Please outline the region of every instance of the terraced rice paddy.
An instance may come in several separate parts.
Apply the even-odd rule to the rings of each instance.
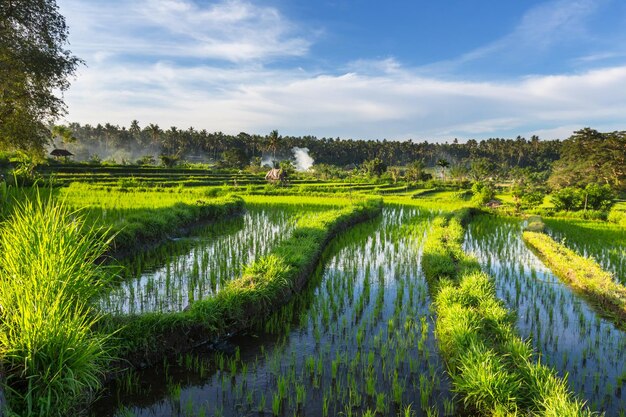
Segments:
[[[495,278],[498,297],[504,300],[510,309],[517,311],[517,328],[521,335],[532,340],[533,347],[542,354],[542,361],[555,369],[563,376],[567,374],[570,387],[577,394],[588,401],[592,409],[605,411],[607,416],[617,416],[626,414],[626,400],[624,390],[626,382],[626,334],[608,321],[600,317],[581,299],[555,277],[525,245],[521,239],[522,223],[517,219],[488,216],[479,216],[469,224],[465,242],[465,250],[477,257],[485,270]]]
[[[272,415],[281,416],[302,415],[321,416],[392,415],[412,409],[417,415],[454,415],[456,410],[435,342],[430,314],[428,289],[420,269],[419,247],[428,228],[430,215],[415,208],[386,208],[380,220],[359,225],[335,239],[324,255],[324,261],[301,296],[266,321],[263,327],[214,346],[219,351],[196,352],[162,366],[131,374],[108,389],[105,395],[92,410],[93,416],[211,416]]]
[[[129,261],[123,270],[135,272],[125,279],[100,301],[99,305],[105,312],[138,314],[149,312],[158,312],[181,311],[192,302],[217,293],[223,283],[240,275],[244,266],[260,256],[265,255],[275,242],[290,235],[297,218],[314,209],[261,206],[251,206],[241,218],[237,217],[204,227],[202,230],[196,231],[192,237],[179,239],[150,252],[140,254]]]
[[[555,240],[586,257],[592,257],[607,271],[612,272],[617,282],[626,284],[626,229],[614,223],[565,219],[546,219],[545,222],[548,227],[547,231]]]

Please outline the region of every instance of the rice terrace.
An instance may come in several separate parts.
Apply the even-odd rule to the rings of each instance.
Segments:
[[[166,417],[311,416],[375,417],[516,416],[626,416],[626,130],[626,62],[623,53],[607,47],[623,39],[626,10],[620,2],[536,0],[520,4],[398,2],[357,7],[353,2],[158,0],[96,2],[72,0],[1,1],[0,6],[0,416]],[[438,50],[416,41],[430,33]]]

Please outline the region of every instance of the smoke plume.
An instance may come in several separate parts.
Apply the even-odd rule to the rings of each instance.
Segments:
[[[304,148],[294,147],[292,150],[295,160],[296,171],[306,171],[311,168],[315,160],[307,153],[309,152],[308,148]]]

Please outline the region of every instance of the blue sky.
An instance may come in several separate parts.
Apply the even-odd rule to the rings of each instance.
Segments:
[[[106,1],[61,0],[57,1],[69,25],[71,50],[86,61],[65,97],[68,108],[67,122],[128,124],[137,118],[142,126],[154,122],[165,128],[174,125],[236,134],[241,131],[264,134],[276,128],[283,135],[310,135],[361,139],[438,140],[539,135],[543,138],[567,138],[573,130],[588,126],[605,131],[626,129],[626,3],[622,0],[553,0],[549,1],[455,0],[430,1],[320,0],[217,1],[193,0],[162,0]]]

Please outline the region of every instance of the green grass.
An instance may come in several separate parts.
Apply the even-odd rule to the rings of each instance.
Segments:
[[[592,257],[607,270],[615,274],[617,281],[626,284],[626,262],[624,262],[624,252],[626,248],[626,227],[611,222],[570,219],[555,219],[549,218],[544,220],[548,228],[548,233],[556,240],[570,249],[586,256]]]
[[[120,355],[127,358],[156,359],[183,349],[188,349],[193,343],[216,338],[226,333],[251,326],[288,301],[304,284],[316,265],[325,246],[336,233],[356,223],[377,216],[381,210],[381,200],[368,200],[337,209],[312,214],[300,219],[290,237],[278,243],[267,255],[256,260],[246,267],[241,277],[231,280],[213,297],[195,301],[187,311],[172,313],[154,313],[125,316],[107,316],[107,328],[119,331]]]
[[[24,416],[69,416],[85,396],[99,388],[104,365],[108,359],[107,336],[91,330],[100,319],[89,303],[108,281],[108,274],[94,262],[107,250],[108,241],[102,238],[99,230],[85,225],[83,215],[54,202],[36,199],[32,202],[19,203],[13,215],[2,226],[0,234],[0,303],[2,310],[0,341],[1,357],[5,373],[3,384],[7,399],[8,412]]]
[[[548,235],[541,233],[527,231],[522,234],[524,240],[552,270],[561,279],[577,291],[583,294],[602,315],[609,317],[619,326],[623,327],[623,321],[626,317],[626,287],[617,283],[611,274],[607,273],[592,259],[583,257],[563,245],[556,242]]]
[[[453,383],[453,388],[461,397],[466,409],[480,415],[585,416],[593,414],[569,392],[566,382],[558,377],[554,371],[538,363],[530,346],[516,335],[512,316],[496,296],[495,288],[490,277],[481,271],[477,261],[464,253],[461,246],[464,233],[463,223],[469,219],[469,210],[460,210],[451,215],[441,216],[435,220],[425,243],[422,258],[422,266],[435,301],[436,321],[436,335]]]

